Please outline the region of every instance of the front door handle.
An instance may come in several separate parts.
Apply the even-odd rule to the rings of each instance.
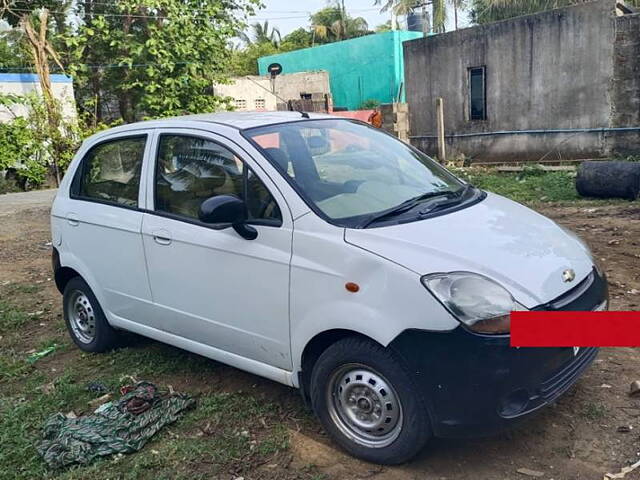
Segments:
[[[68,213],[66,217],[68,224],[75,227],[79,225],[80,222],[79,219],[78,215],[74,213]]]
[[[163,229],[161,230],[153,231],[152,234],[154,241],[160,245],[170,245],[172,241],[171,236],[169,232]]]

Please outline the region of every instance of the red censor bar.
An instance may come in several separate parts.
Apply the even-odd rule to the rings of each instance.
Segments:
[[[635,347],[640,346],[640,311],[611,311],[591,312],[569,311],[565,312],[533,311],[513,311],[511,315],[511,346],[518,347],[568,347],[572,346],[581,347]]]

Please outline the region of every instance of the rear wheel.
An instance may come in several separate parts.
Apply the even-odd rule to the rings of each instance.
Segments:
[[[63,297],[63,307],[65,322],[70,335],[75,344],[81,349],[88,352],[103,352],[116,346],[118,334],[108,323],[102,309],[90,288],[80,277],[73,277],[65,287]]]
[[[333,439],[352,455],[375,463],[394,464],[405,462],[417,454],[431,436],[427,411],[419,391],[414,385],[410,376],[392,352],[369,340],[354,337],[340,340],[325,350],[316,363],[311,378],[311,398],[314,409],[325,429]]]

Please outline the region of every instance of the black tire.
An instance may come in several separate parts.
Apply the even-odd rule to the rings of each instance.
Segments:
[[[101,307],[91,289],[83,279],[79,277],[74,277],[69,281],[65,287],[63,297],[63,313],[68,332],[76,345],[82,350],[87,352],[98,353],[112,349],[117,346],[118,334],[108,323]],[[80,303],[86,318],[87,313],[91,318],[91,323],[95,325],[93,329],[87,327],[86,336],[77,325],[74,330],[74,324],[76,321],[72,315],[74,309],[72,305],[76,303],[76,300]]]
[[[427,407],[409,373],[391,351],[370,340],[356,337],[349,337],[334,343],[321,354],[313,369],[310,385],[311,403],[325,430],[341,447],[354,456],[374,463],[392,465],[408,461],[420,451],[432,435]],[[400,405],[400,420],[396,421],[395,433],[385,441],[392,442],[387,445],[370,446],[356,440],[352,432],[345,433],[345,424],[349,421],[334,420],[338,411],[345,412],[346,408],[334,407],[330,405],[343,405],[335,399],[340,395],[335,392],[334,386],[340,390],[343,383],[336,381],[344,370],[348,377],[353,366],[370,370],[390,386]],[[371,404],[364,403],[371,410]]]

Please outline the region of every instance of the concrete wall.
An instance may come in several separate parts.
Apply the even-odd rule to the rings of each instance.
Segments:
[[[437,152],[435,103],[437,96],[444,99],[448,155],[463,154],[478,161],[527,160],[569,158],[596,158],[610,153],[614,134],[601,132],[577,133],[572,129],[593,129],[613,126],[611,93],[614,75],[614,45],[616,38],[616,20],[614,13],[615,0],[601,0],[594,2],[405,42],[405,74],[409,107],[412,143],[430,154]],[[468,68],[486,66],[487,120],[469,120]],[[529,133],[525,130],[562,130],[561,132]]]
[[[375,99],[382,103],[394,102],[404,80],[404,70],[402,50],[402,41],[422,37],[421,32],[391,31],[313,47],[260,58],[258,61],[260,74],[266,74],[268,65],[275,62],[282,64],[284,73],[324,70],[329,72],[331,88],[334,105],[356,111],[366,99]]]
[[[16,74],[0,73],[0,95],[4,94],[9,96],[9,94],[23,96],[35,92],[40,95],[41,91],[36,74]],[[75,102],[72,79],[63,75],[51,75],[52,88],[55,98],[61,102],[62,111],[64,118],[75,118],[77,114],[75,106]],[[28,113],[25,107],[19,105],[14,107],[10,111],[5,107],[0,106],[0,122],[7,122],[14,118],[14,115],[20,116],[24,116]]]
[[[613,64],[614,74],[611,91],[612,108],[611,127],[619,127],[640,126],[640,13],[636,14],[621,16],[616,19],[616,33]],[[615,134],[611,140],[612,144],[612,152],[616,155],[636,155],[640,153],[640,131],[632,130]]]
[[[214,94],[232,98],[237,111],[276,111],[278,104],[283,102],[279,99],[292,100],[299,100],[304,93],[325,95],[330,93],[328,72],[307,72],[279,75],[272,84],[271,76],[254,76],[233,78],[229,84],[214,84]],[[271,92],[275,89],[275,95]]]

